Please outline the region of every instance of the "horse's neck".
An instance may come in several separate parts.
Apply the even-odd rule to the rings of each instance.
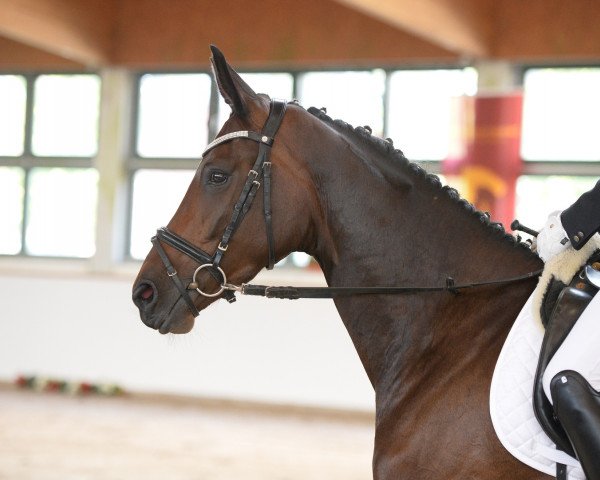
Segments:
[[[446,277],[451,276],[459,283],[463,283],[510,277],[535,269],[537,264],[533,258],[492,232],[438,187],[407,171],[413,184],[412,188],[400,189],[385,178],[373,174],[360,158],[348,150],[345,158],[338,158],[338,165],[323,165],[319,175],[324,204],[319,236],[330,240],[321,244],[321,249],[313,252],[321,264],[329,284],[337,286],[379,286],[386,285],[437,286],[444,284]],[[518,309],[504,309],[492,298],[477,310],[466,308],[478,295],[493,296],[497,292],[489,289],[481,292],[454,296],[448,293],[350,297],[336,300],[336,305],[353,341],[369,377],[377,391],[383,383],[396,382],[415,365],[427,370],[427,363],[459,351],[463,343],[477,335],[489,350],[499,350],[499,339],[504,338]],[[522,305],[533,284],[510,288],[513,304]],[[467,354],[455,363],[458,369],[461,361],[470,361]],[[443,340],[444,336],[453,340],[453,346]],[[487,315],[497,317],[486,319],[485,326],[482,319]]]

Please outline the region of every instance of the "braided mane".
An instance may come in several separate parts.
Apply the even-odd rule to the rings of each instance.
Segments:
[[[460,196],[457,190],[448,186],[443,186],[438,176],[427,172],[419,165],[408,160],[401,150],[395,148],[391,139],[382,139],[372,135],[371,127],[365,126],[354,127],[341,119],[333,119],[326,114],[326,110],[309,107],[308,112],[338,132],[365,142],[379,153],[392,161],[394,165],[407,170],[415,177],[425,181],[442,192],[454,203],[459,205],[468,214],[474,217],[487,228],[500,237],[516,246],[525,248],[530,252],[529,244],[522,242],[517,238],[506,232],[502,223],[492,221],[488,213],[480,211],[472,204]]]

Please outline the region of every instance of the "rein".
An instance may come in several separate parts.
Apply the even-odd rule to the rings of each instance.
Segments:
[[[366,295],[405,294],[417,293],[440,292],[447,291],[456,294],[464,290],[487,286],[511,284],[539,277],[544,270],[540,269],[520,276],[502,279],[456,285],[452,277],[447,277],[445,286],[419,287],[406,286],[372,287],[304,287],[282,286],[269,286],[246,284],[240,286],[224,285],[225,290],[234,291],[244,295],[293,300],[303,298],[322,299],[343,296]]]

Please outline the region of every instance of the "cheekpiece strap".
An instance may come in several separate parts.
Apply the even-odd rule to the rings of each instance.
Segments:
[[[275,100],[271,100],[271,107],[269,116],[262,130],[261,135],[269,137],[274,138],[281,124],[286,111],[287,104],[285,101]]]

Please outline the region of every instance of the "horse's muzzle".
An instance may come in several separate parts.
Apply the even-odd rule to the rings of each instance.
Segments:
[[[159,295],[158,290],[153,282],[145,279],[142,279],[135,284],[132,293],[132,299],[139,311],[142,322],[147,326],[158,331],[162,334],[172,333],[179,334],[187,333],[193,328],[194,322],[194,318],[190,315],[180,297],[172,298],[164,298],[163,305],[159,305]]]

